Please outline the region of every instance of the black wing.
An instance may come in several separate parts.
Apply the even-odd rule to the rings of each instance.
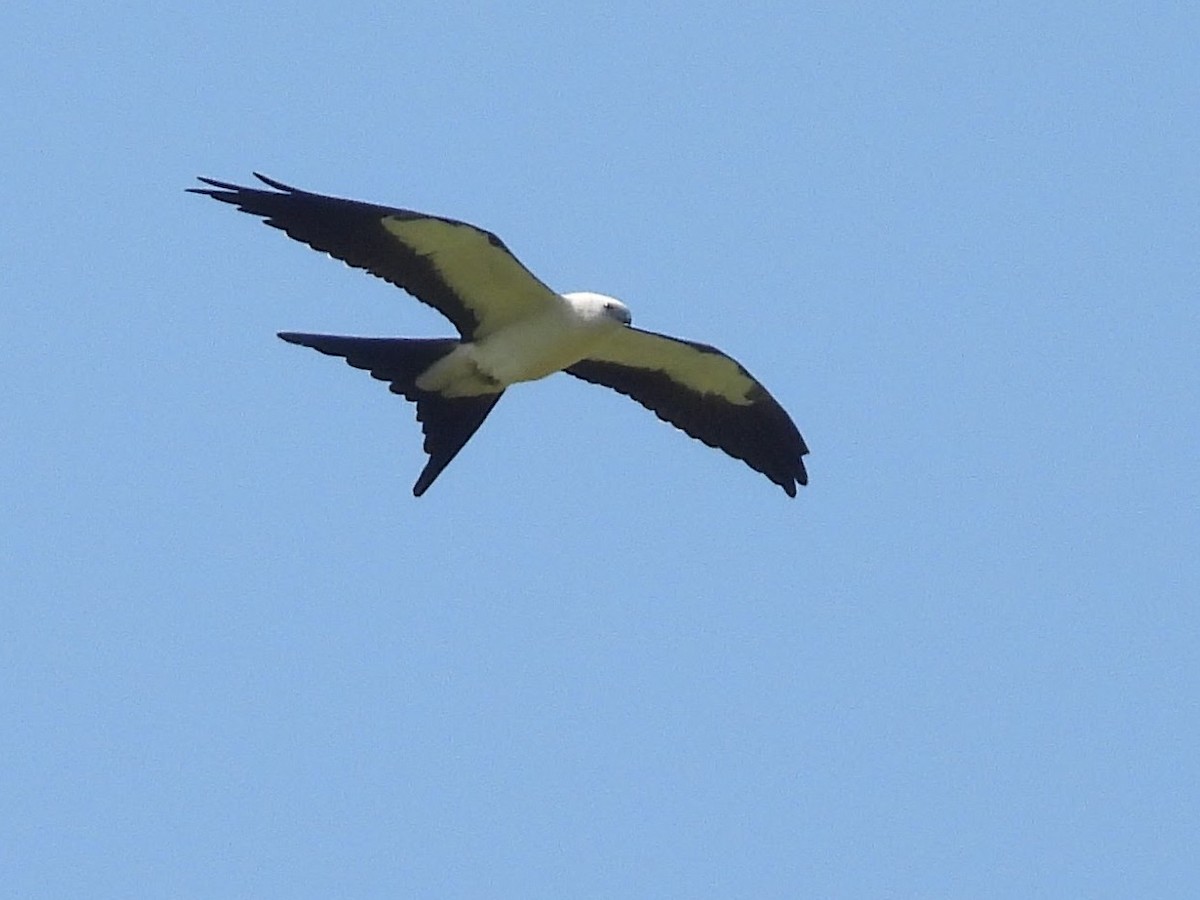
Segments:
[[[494,234],[466,223],[411,211],[310,193],[254,173],[271,191],[204,178],[198,179],[210,187],[186,189],[232,205],[263,220],[293,238],[401,288],[445,315],[465,340],[471,340],[556,300],[556,295],[526,269]]]
[[[792,498],[808,480],[803,458],[809,450],[789,415],[761,384],[737,362],[714,347],[631,328],[621,329],[599,352],[565,370],[570,374],[589,382],[608,387],[630,397],[685,433],[742,461],[783,488]]]

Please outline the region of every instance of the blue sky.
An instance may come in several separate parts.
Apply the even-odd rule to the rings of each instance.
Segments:
[[[0,637],[0,874],[14,897],[933,897],[1196,896],[1200,834],[1200,429],[1199,425],[1200,14],[1193,4],[660,4],[646,12],[580,4],[350,3],[267,12],[237,4],[77,6],[17,3],[1,16],[4,301],[0,303],[0,575],[5,586]],[[185,189],[197,174],[244,181],[254,169],[306,188],[459,217],[492,228],[552,287],[619,295],[641,326],[721,345],[770,386],[809,440],[811,485],[794,502],[756,473],[670,429],[627,399],[562,376],[512,391],[425,498],[409,495],[423,460],[413,410],[359,372],[276,340],[276,330],[413,336],[451,333],[430,309]]]

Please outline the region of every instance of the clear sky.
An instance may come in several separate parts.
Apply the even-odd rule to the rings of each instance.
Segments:
[[[269,11],[239,3],[18,3],[1,13],[0,298],[0,892],[19,897],[780,897],[1195,897],[1200,891],[1200,10],[1194,2],[651,4],[302,3]],[[376,335],[449,335],[450,325],[409,297],[186,189],[197,174],[244,182],[253,170],[314,190],[453,216],[492,228],[552,287],[618,295],[641,326],[719,345],[757,374],[793,415],[809,443],[811,484],[793,502],[762,476],[677,432],[619,395],[561,376],[513,390],[424,498],[409,493],[424,460],[412,408],[360,372],[274,338],[278,329]]]

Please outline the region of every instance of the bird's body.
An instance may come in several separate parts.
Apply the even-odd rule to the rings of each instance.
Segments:
[[[564,295],[535,314],[500,327],[492,333],[461,344],[455,351],[417,381],[420,388],[456,395],[493,390],[520,382],[538,380],[565,369],[585,358],[605,341],[613,329],[629,322],[628,309],[614,298],[589,293]]]
[[[507,387],[562,371],[626,394],[688,434],[749,464],[795,497],[796,485],[808,483],[803,461],[807,448],[787,413],[739,363],[712,347],[633,328],[628,308],[617,299],[590,292],[556,294],[528,271],[494,234],[456,220],[309,193],[257,175],[272,191],[201,179],[209,187],[188,189],[237,206],[309,245],[397,285],[445,314],[459,331],[459,339],[388,339],[281,333],[282,339],[337,356],[389,383],[393,391],[416,403],[430,459],[413,489],[420,497],[477,429]]]

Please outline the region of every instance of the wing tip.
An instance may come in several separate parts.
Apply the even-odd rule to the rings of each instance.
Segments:
[[[778,484],[790,498],[795,499],[798,494],[798,487],[802,487],[807,485],[807,474],[802,472],[801,473],[788,476],[786,479],[778,479],[772,478],[771,480]]]
[[[798,487],[808,486],[809,480],[807,470],[803,458],[809,451],[801,438],[801,450],[795,464],[795,468],[788,476],[786,481],[781,484],[791,499],[796,497]]]
[[[257,179],[275,190],[287,193],[303,193],[299,189],[274,179],[256,171],[252,173]]]
[[[239,188],[238,185],[203,176],[196,176],[197,180],[209,187],[207,188],[201,188],[193,187],[185,189],[190,192],[201,193],[206,193],[209,188],[216,188],[224,190],[235,190]]]
[[[234,184],[197,175],[197,180],[207,187],[192,187],[184,188],[185,192],[210,197],[219,201],[231,203],[236,202],[236,195],[241,188]]]
[[[185,188],[186,192],[209,196],[226,202],[235,203],[247,195],[267,193],[259,189],[203,176],[196,176],[198,181],[206,187],[191,187]],[[258,172],[252,172],[253,176],[264,184],[278,192],[288,194],[294,194],[305,193],[299,189],[269,177]]]

